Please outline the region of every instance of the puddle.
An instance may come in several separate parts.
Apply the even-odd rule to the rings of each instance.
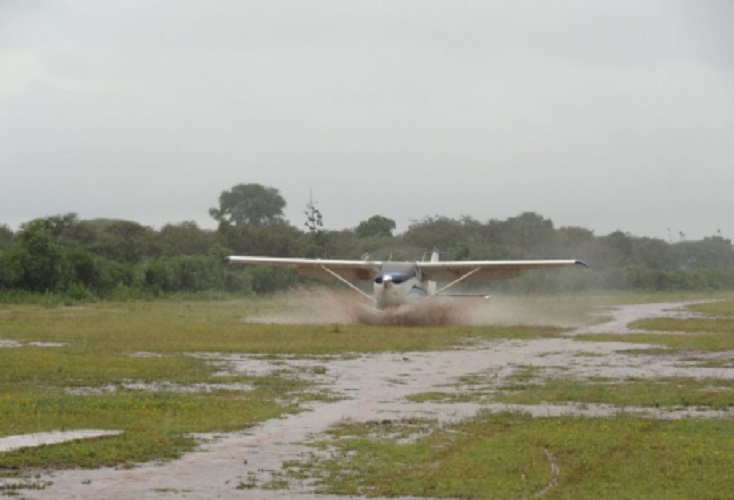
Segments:
[[[82,439],[87,439],[122,434],[122,431],[99,430],[76,430],[74,431],[56,431],[40,433],[12,436],[0,438],[0,452],[8,452],[24,448],[35,447],[60,443]]]
[[[693,301],[681,303],[653,303],[622,306],[610,308],[608,312],[612,317],[609,321],[595,325],[583,327],[568,333],[568,335],[593,334],[605,334],[612,333],[619,334],[642,333],[658,333],[671,334],[671,332],[658,332],[647,330],[630,329],[629,325],[636,321],[649,318],[662,318],[660,317],[687,319],[692,318],[703,318],[708,316],[689,311],[685,308],[692,305],[711,301]]]
[[[186,385],[170,383],[164,383],[154,384],[142,382],[129,381],[118,384],[112,384],[101,387],[80,387],[66,388],[65,391],[69,394],[84,396],[108,394],[112,394],[122,390],[135,391],[141,391],[157,393],[164,392],[170,392],[187,394],[200,393],[210,393],[216,391],[238,391],[247,392],[253,390],[253,386],[248,384],[238,383],[195,383]]]
[[[43,347],[62,347],[68,344],[64,342],[45,342],[35,341],[24,343],[18,341],[12,340],[0,340],[0,348],[16,348],[24,346]]]

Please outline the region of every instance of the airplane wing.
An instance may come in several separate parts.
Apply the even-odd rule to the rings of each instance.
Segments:
[[[474,280],[488,280],[509,278],[519,275],[522,271],[554,268],[578,265],[589,267],[584,261],[578,260],[527,260],[523,261],[451,261],[417,262],[416,265],[426,279],[433,281]]]
[[[374,261],[346,260],[330,260],[295,258],[258,257],[242,256],[229,256],[225,258],[225,263],[232,264],[242,264],[272,266],[292,268],[302,275],[321,278],[333,278],[335,274],[344,279],[355,281],[371,281],[379,273],[382,263]]]

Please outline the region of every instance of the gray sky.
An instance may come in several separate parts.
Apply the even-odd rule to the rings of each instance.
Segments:
[[[82,218],[119,217],[153,226],[189,220],[214,228],[207,209],[217,205],[220,192],[236,184],[256,182],[279,189],[288,202],[287,216],[300,227],[311,188],[329,230],[353,227],[376,213],[395,219],[401,232],[412,222],[431,215],[471,216],[483,222],[535,210],[556,224],[583,226],[603,235],[615,230],[668,239],[668,230],[695,238],[720,233],[734,239],[734,2],[729,0],[369,1],[0,0],[0,221],[13,227],[37,217],[76,211]]]

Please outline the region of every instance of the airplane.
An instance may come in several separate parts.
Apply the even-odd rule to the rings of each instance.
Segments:
[[[377,312],[421,302],[436,297],[443,296],[446,291],[462,282],[472,280],[491,280],[515,277],[523,271],[575,266],[589,267],[581,260],[453,261],[439,261],[439,250],[434,248],[429,261],[392,261],[346,260],[241,256],[232,255],[225,257],[225,263],[285,267],[294,269],[301,275],[320,278],[333,278],[338,280],[373,302]],[[352,283],[356,281],[373,282],[373,294],[370,295]],[[440,281],[449,283],[438,288],[436,282]]]

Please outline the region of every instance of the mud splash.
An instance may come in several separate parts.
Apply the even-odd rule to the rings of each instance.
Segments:
[[[297,290],[283,294],[274,301],[277,311],[270,314],[259,314],[247,317],[246,321],[252,323],[287,324],[358,324],[395,326],[462,325],[472,325],[485,324],[485,319],[490,317],[486,309],[490,303],[486,299],[472,297],[453,299],[438,297],[432,298],[421,303],[402,306],[381,311],[376,310],[372,302],[350,291],[336,291],[324,288]]]
[[[399,326],[417,326],[466,325],[471,324],[472,312],[482,306],[484,301],[473,299],[450,300],[442,298],[433,298],[421,303],[393,308],[383,311],[367,310],[357,316],[357,322],[364,324]]]
[[[578,299],[572,296],[560,296],[544,301],[534,298],[497,296],[489,299],[479,296],[447,297],[434,297],[419,303],[376,312],[373,302],[353,291],[322,288],[310,288],[290,291],[276,296],[266,302],[266,309],[250,314],[243,319],[249,323],[280,324],[347,324],[425,326],[485,326],[508,325],[541,326],[551,325],[571,329],[578,328],[587,322],[580,315],[569,313],[579,308]],[[594,307],[585,302],[584,308]]]

